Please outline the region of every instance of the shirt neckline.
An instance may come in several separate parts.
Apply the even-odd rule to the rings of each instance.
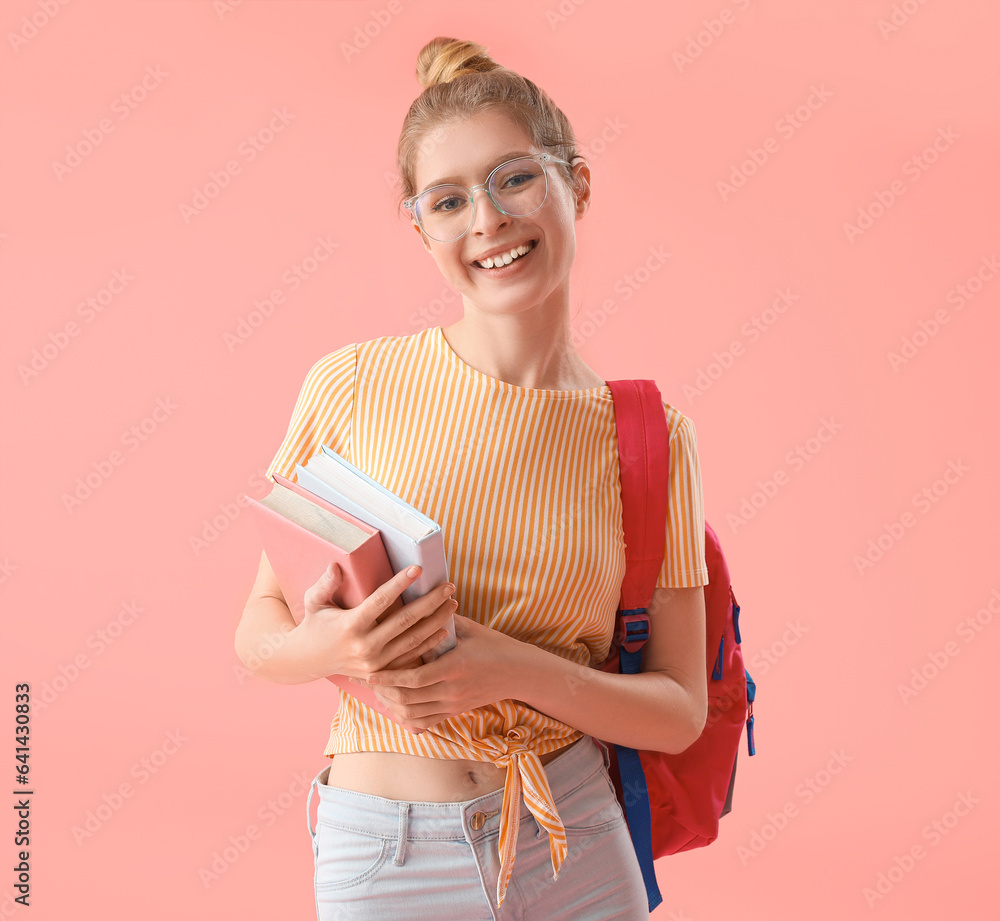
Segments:
[[[444,334],[442,326],[435,326],[430,329],[434,343],[449,365],[483,385],[514,395],[519,395],[537,398],[564,399],[583,398],[589,396],[599,396],[610,393],[610,388],[606,382],[591,388],[564,390],[521,387],[491,376],[466,363],[453,349]]]

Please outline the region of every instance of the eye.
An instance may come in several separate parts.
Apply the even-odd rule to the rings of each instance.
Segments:
[[[458,196],[450,195],[434,202],[430,210],[436,212],[449,212],[454,211],[461,207],[464,203],[464,199]]]
[[[460,211],[468,201],[466,193],[461,187],[453,186],[443,186],[438,188],[429,190],[418,200],[418,207],[421,212],[427,214],[436,214],[449,215]]]
[[[536,178],[538,175],[528,172],[519,172],[519,173],[506,177],[503,183],[503,188],[517,188],[526,184]]]

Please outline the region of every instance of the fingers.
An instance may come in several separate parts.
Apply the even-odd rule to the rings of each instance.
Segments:
[[[447,590],[439,587],[396,612],[376,629],[384,632],[378,639],[384,642],[384,651],[390,663],[424,654],[439,644],[448,634],[447,626],[457,608],[457,602],[443,594]]]
[[[364,613],[364,620],[374,624],[399,601],[401,593],[419,577],[421,570],[420,566],[412,566],[402,570],[380,586],[355,609]],[[334,602],[334,596],[343,583],[344,578],[342,570],[336,562],[332,561],[317,581],[306,592],[304,600],[307,611],[313,612],[323,607],[338,607]]]
[[[458,713],[444,697],[447,685],[440,683],[433,683],[425,686],[419,684],[420,679],[418,675],[407,672],[393,672],[390,680],[406,679],[406,683],[395,686],[382,686],[376,681],[360,682],[373,689],[380,701],[391,711],[394,721],[403,728],[413,731],[422,731]],[[410,690],[411,681],[418,682],[415,690]],[[424,666],[422,671],[433,666]]]
[[[457,608],[457,602],[450,598],[429,616],[412,628],[409,634],[399,638],[387,648],[387,653],[392,654],[399,648],[406,650],[387,663],[385,669],[400,669],[422,664],[422,657],[441,643],[450,635],[450,630],[446,626]]]
[[[384,615],[405,590],[419,577],[422,571],[422,567],[414,565],[402,570],[380,586],[359,606],[359,610],[363,609],[372,624],[385,621]],[[420,617],[415,617],[405,626],[410,626],[417,621]]]
[[[440,702],[430,702],[422,705],[398,705],[386,704],[393,712],[393,719],[402,728],[418,734],[457,714],[452,712],[442,711]]]
[[[383,618],[373,633],[382,645],[387,645],[393,640],[436,612],[440,605],[447,601],[455,591],[455,585],[446,582],[398,609],[389,616]],[[419,567],[411,567],[379,588],[365,603],[371,605],[376,614],[381,614],[385,609],[386,598],[391,602],[409,585],[413,583],[415,577],[408,576],[407,572],[417,569],[419,575]],[[410,637],[409,641],[393,651],[393,658],[404,652],[413,652],[427,636],[425,632],[417,637]],[[445,622],[442,617],[442,623],[438,623],[435,629],[439,628]]]

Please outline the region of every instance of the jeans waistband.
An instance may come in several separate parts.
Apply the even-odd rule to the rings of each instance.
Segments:
[[[497,830],[504,791],[502,787],[475,799],[459,802],[405,802],[325,785],[329,764],[318,773],[312,783],[307,803],[307,818],[310,835],[315,836],[311,815],[311,803],[314,792],[319,798],[316,823],[323,822],[325,815],[342,827],[349,827],[358,832],[380,837],[405,837],[411,840],[425,839],[474,841]],[[584,736],[544,766],[556,806],[607,764],[607,753],[592,737]],[[522,801],[520,808],[522,819],[528,819],[530,812]]]

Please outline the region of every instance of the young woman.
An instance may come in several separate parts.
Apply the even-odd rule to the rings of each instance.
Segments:
[[[444,278],[463,298],[463,317],[450,326],[343,346],[317,361],[306,376],[284,441],[268,470],[288,477],[325,443],[441,524],[452,580],[376,622],[414,577],[402,571],[354,609],[340,610],[330,600],[342,576],[332,565],[306,594],[304,620],[296,627],[265,555],[236,635],[237,652],[266,679],[295,684],[338,672],[366,680],[397,718],[395,723],[343,693],[324,754],[332,759],[312,784],[319,801],[314,839],[316,907],[320,919],[640,919],[648,916],[644,886],[598,739],[642,749],[681,752],[699,736],[706,718],[704,518],[694,427],[679,411],[664,403],[671,449],[666,550],[650,614],[654,624],[639,676],[608,674],[592,667],[608,655],[624,568],[616,431],[610,389],[571,347],[569,275],[576,254],[575,227],[591,201],[590,173],[563,113],[530,81],[499,65],[477,44],[438,37],[420,51],[416,75],[425,88],[406,115],[397,153],[406,213]],[[418,658],[440,641],[454,611],[458,646],[428,665]],[[277,632],[285,638],[270,658],[252,653]]]

